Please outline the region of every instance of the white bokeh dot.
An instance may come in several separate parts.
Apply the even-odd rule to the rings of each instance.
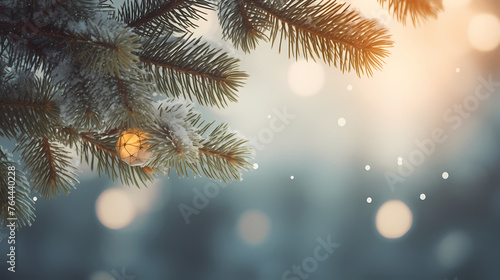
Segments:
[[[400,167],[403,163],[403,158],[402,157],[398,157],[398,162],[397,163]]]
[[[369,171],[371,169],[370,165],[366,165],[365,168],[366,171]]]
[[[366,200],[366,201],[368,204],[372,203],[372,198],[370,197],[369,196]]]
[[[456,68],[455,72],[456,70],[456,73],[460,73],[461,71],[461,69],[460,68]]]
[[[256,245],[263,242],[268,235],[271,227],[269,219],[265,214],[258,210],[248,210],[241,215],[238,221],[238,232],[243,241],[251,245]]]
[[[35,197],[37,196],[33,197],[33,201],[37,202],[35,201],[37,201],[37,197]]]
[[[344,118],[339,118],[338,120],[338,124],[340,127],[344,127],[346,124],[346,119]]]
[[[294,178],[293,174],[291,177],[290,175],[290,179],[293,180]]]
[[[253,169],[258,169],[259,167],[260,166],[256,163],[253,164]]]
[[[420,198],[421,200],[425,200],[426,198],[426,196],[423,192],[421,195],[420,193]]]
[[[352,91],[353,90],[353,86],[352,85],[348,85],[347,88],[348,91]]]
[[[449,177],[449,173],[447,172],[443,172],[442,175],[443,180],[444,179],[448,179]]]

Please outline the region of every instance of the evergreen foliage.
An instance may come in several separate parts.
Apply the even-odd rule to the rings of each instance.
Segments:
[[[156,174],[168,174],[172,168],[180,176],[204,176],[225,182],[241,178],[241,170],[249,169],[252,151],[244,138],[224,124],[206,123],[185,99],[207,106],[223,107],[237,101],[237,90],[244,85],[247,74],[239,68],[239,61],[223,50],[212,47],[201,38],[193,38],[189,30],[196,27],[195,21],[204,18],[206,10],[217,10],[224,37],[246,53],[251,52],[262,40],[287,50],[289,57],[321,60],[338,68],[343,72],[353,71],[360,75],[372,75],[374,70],[380,70],[392,44],[388,30],[374,20],[365,18],[358,12],[333,0],[316,1],[310,0],[127,0],[117,11],[109,0],[0,0],[0,137],[17,142],[15,153],[20,155],[24,167],[33,183],[31,189],[47,199],[70,191],[78,183],[75,172],[77,161],[87,163],[94,171],[126,184],[139,186],[153,179]],[[131,166],[120,158],[115,146],[122,132],[132,128],[139,129],[147,135],[148,150],[153,156],[144,166]],[[410,16],[414,22],[435,15],[441,7],[440,0],[380,0],[402,23]],[[34,218],[33,208],[28,181],[20,166],[17,170],[16,214],[20,225],[30,225]],[[15,164],[2,148],[0,152],[0,221],[6,225],[8,193],[7,167]],[[162,93],[167,99],[156,103],[151,95],[156,92]]]

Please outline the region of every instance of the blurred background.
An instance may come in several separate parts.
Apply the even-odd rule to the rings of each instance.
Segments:
[[[243,180],[226,185],[203,178],[184,179],[160,177],[146,188],[126,187],[93,174],[86,166],[81,166],[80,183],[70,195],[51,200],[37,199],[35,224],[17,233],[17,277],[1,269],[0,279],[152,280],[159,279],[215,280],[326,279],[427,280],[500,279],[500,109],[500,19],[500,2],[493,0],[444,0],[445,11],[417,28],[397,22],[374,0],[350,0],[366,17],[377,18],[391,30],[395,44],[383,69],[370,78],[340,73],[338,69],[321,63],[289,60],[287,55],[263,42],[250,54],[242,53],[223,40],[215,12],[193,32],[241,59],[241,68],[250,74],[247,85],[240,90],[239,101],[222,110],[196,106],[206,119],[229,123],[231,127],[249,138],[256,151],[254,169],[244,173]],[[4,263],[7,257],[2,253],[0,260]],[[0,245],[6,252],[4,240]]]

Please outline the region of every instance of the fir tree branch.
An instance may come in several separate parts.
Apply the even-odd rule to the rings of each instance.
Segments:
[[[236,48],[241,48],[244,52],[248,53],[257,46],[259,40],[268,41],[268,36],[264,33],[269,27],[269,22],[268,15],[264,12],[260,10],[247,7],[252,4],[245,0],[221,0],[219,3],[218,17],[223,31],[223,39],[227,40],[230,39]]]
[[[152,117],[154,109],[150,95],[150,87],[147,83],[144,72],[138,70],[136,71],[127,71],[113,77],[103,78],[102,84],[105,85],[103,101],[101,105],[103,112],[106,116],[106,120],[108,128],[121,127],[141,127],[143,123],[149,122]]]
[[[188,177],[190,172],[195,176],[203,174],[212,179],[218,179],[227,182],[233,179],[239,179],[241,175],[240,170],[250,168],[249,158],[252,152],[246,145],[246,140],[241,139],[236,133],[229,131],[227,125],[218,125],[207,137],[203,136],[213,123],[206,124],[200,121],[201,116],[188,105],[175,103],[160,108],[161,114],[156,123],[147,128],[149,139],[150,148],[156,156],[148,165],[162,172],[169,173],[170,168],[174,168],[179,176]]]
[[[134,117],[135,115],[134,109],[129,97],[128,89],[124,86],[123,80],[118,76],[115,76],[115,79],[117,83],[117,88],[120,94],[122,100],[131,117]]]
[[[142,34],[147,34],[155,31],[159,29],[166,29],[175,32],[185,32],[190,28],[198,27],[194,22],[195,20],[204,19],[203,14],[203,9],[214,9],[214,5],[209,0],[127,0],[122,6],[118,13],[118,18],[129,26],[134,27]]]
[[[316,4],[316,0],[290,0],[283,5],[279,1],[263,0],[246,0],[244,7],[246,12],[249,16],[256,15],[255,22],[259,22],[261,26],[265,26],[263,13],[267,15],[269,30],[269,37],[273,45],[278,42],[280,52],[284,41],[288,40],[288,55],[297,58],[301,56],[314,59],[321,58],[328,64],[332,63],[343,72],[354,70],[358,75],[365,74],[371,77],[374,69],[379,71],[382,67],[383,59],[390,53],[386,50],[393,44],[386,29],[378,24],[376,20],[365,19],[356,11],[351,10],[346,4],[339,4],[335,1],[323,2]],[[226,26],[226,32],[232,32]],[[242,28],[240,25],[233,28]]]
[[[408,17],[411,17],[412,22],[414,26],[417,26],[421,20],[426,20],[431,17],[436,18],[438,13],[443,10],[442,0],[377,0],[383,6],[387,5],[389,10],[397,19],[400,23],[406,24]]]
[[[53,126],[62,123],[59,114],[60,111],[59,106],[52,100],[57,89],[57,86],[52,84],[47,78],[42,79],[38,78],[27,78],[29,79],[2,85],[4,86],[0,94],[0,136],[11,138],[16,137],[16,133],[21,133],[35,136],[47,136],[53,133]]]
[[[120,75],[120,71],[135,68],[138,60],[136,53],[140,52],[141,45],[140,41],[140,37],[136,35],[120,25],[111,21],[99,21],[95,23],[88,22],[90,32],[77,34],[67,33],[75,38],[74,50],[76,54],[76,59],[93,70],[108,74]],[[109,26],[107,27],[114,31],[110,33],[108,29],[103,30],[102,25]]]
[[[32,139],[26,137],[21,138],[18,146],[15,151],[20,150],[22,159],[25,164],[25,168],[29,171],[31,179],[34,181],[32,189],[36,189],[42,196],[47,198],[52,197],[56,197],[62,191],[67,195],[70,189],[74,187],[74,182],[78,183],[76,176],[75,169],[70,162],[70,153],[63,148],[63,146],[44,137]]]
[[[234,132],[229,131],[227,124],[221,124],[215,128],[203,142],[203,147],[199,149],[200,157],[199,165],[205,175],[212,179],[220,179],[227,182],[233,179],[241,179],[241,170],[249,170],[251,165],[249,162],[252,150],[246,146],[247,140],[242,139]],[[206,131],[209,125],[201,130]]]
[[[96,70],[105,74],[117,74],[121,70],[135,67],[138,59],[135,53],[139,52],[140,46],[140,37],[126,29],[116,22],[99,20],[96,22],[90,20],[84,23],[89,26],[85,31],[73,30],[68,29],[62,30],[52,26],[48,25],[41,27],[34,27],[27,29],[25,23],[12,23],[4,21],[0,21],[0,35],[5,40],[9,40],[14,33],[18,38],[24,38],[21,40],[12,40],[18,45],[24,45],[31,51],[18,58],[30,57],[33,52],[39,57],[43,57],[44,55],[39,44],[48,45],[54,45],[53,48],[61,50],[65,49],[69,46],[74,53],[76,60],[87,66],[89,69]],[[103,25],[115,30],[112,32],[102,28]]]
[[[182,96],[191,100],[195,99],[200,104],[220,107],[224,107],[228,101],[236,102],[236,94],[237,88],[243,85],[244,81],[248,75],[237,68],[239,60],[231,57],[225,52],[213,48],[197,39],[190,40],[190,36],[172,39],[170,35],[146,41],[143,50],[140,56],[140,60],[151,75],[159,90],[164,93],[176,97]]]
[[[62,111],[65,116],[65,120],[71,125],[79,128],[83,130],[91,130],[89,129],[99,130],[104,127],[103,116],[104,111],[100,113],[98,101],[100,96],[102,96],[102,90],[96,80],[92,79],[92,80],[88,77],[78,77],[76,84],[66,90],[63,94],[63,104],[65,105]]]
[[[149,148],[155,156],[148,165],[162,172],[169,174],[169,169],[174,168],[178,176],[189,177],[189,170],[191,170],[195,176],[200,174],[196,165],[198,158],[198,148],[201,147],[201,137],[198,133],[198,129],[192,125],[192,120],[200,117],[194,111],[192,107],[188,105],[171,100],[159,106],[159,117],[145,129],[149,137],[148,142]]]
[[[29,185],[25,175],[21,170],[16,168],[17,166],[7,155],[7,154],[0,146],[0,178],[3,178],[0,182],[0,225],[5,226],[9,224],[7,218],[18,218],[16,223],[17,227],[30,226],[35,218],[33,202],[29,194]],[[15,209],[14,215],[9,215],[9,206]],[[13,206],[9,197],[14,197],[14,203]],[[11,171],[7,168],[15,166],[15,170]],[[15,178],[15,180],[11,180],[8,178]],[[10,182],[14,182],[15,184],[9,183]]]

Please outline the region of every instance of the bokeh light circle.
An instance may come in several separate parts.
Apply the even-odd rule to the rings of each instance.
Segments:
[[[271,227],[269,219],[265,214],[258,210],[248,210],[242,214],[238,221],[238,232],[241,238],[247,243],[252,245],[256,245],[262,243],[268,235]]]
[[[316,94],[324,87],[325,81],[325,76],[324,71],[321,65],[315,62],[310,62],[303,60],[295,62],[290,66],[288,73],[288,83],[290,87],[294,93],[300,96],[311,96]]]
[[[129,225],[134,219],[136,215],[136,210],[131,198],[123,189],[117,188],[112,188],[104,191],[97,200],[96,205],[96,211],[99,221],[105,226],[111,229],[120,229]]]
[[[339,118],[338,120],[338,124],[340,127],[344,127],[346,124],[346,119],[342,117],[343,118]]]
[[[378,231],[382,236],[386,238],[391,239],[399,238],[403,236],[408,232],[412,225],[413,221],[413,216],[411,211],[409,207],[403,202],[399,200],[392,200],[384,203],[379,209],[376,215],[376,227]]]
[[[469,236],[463,232],[459,231],[455,231],[448,234],[441,240],[436,248],[436,255],[438,263],[445,268],[452,269],[458,267],[467,259],[471,252],[472,246],[472,242]]]
[[[475,49],[479,51],[487,52],[495,49],[499,46],[500,42],[500,20],[495,16],[491,14],[479,14],[472,18],[469,24],[468,36],[471,46]]]

